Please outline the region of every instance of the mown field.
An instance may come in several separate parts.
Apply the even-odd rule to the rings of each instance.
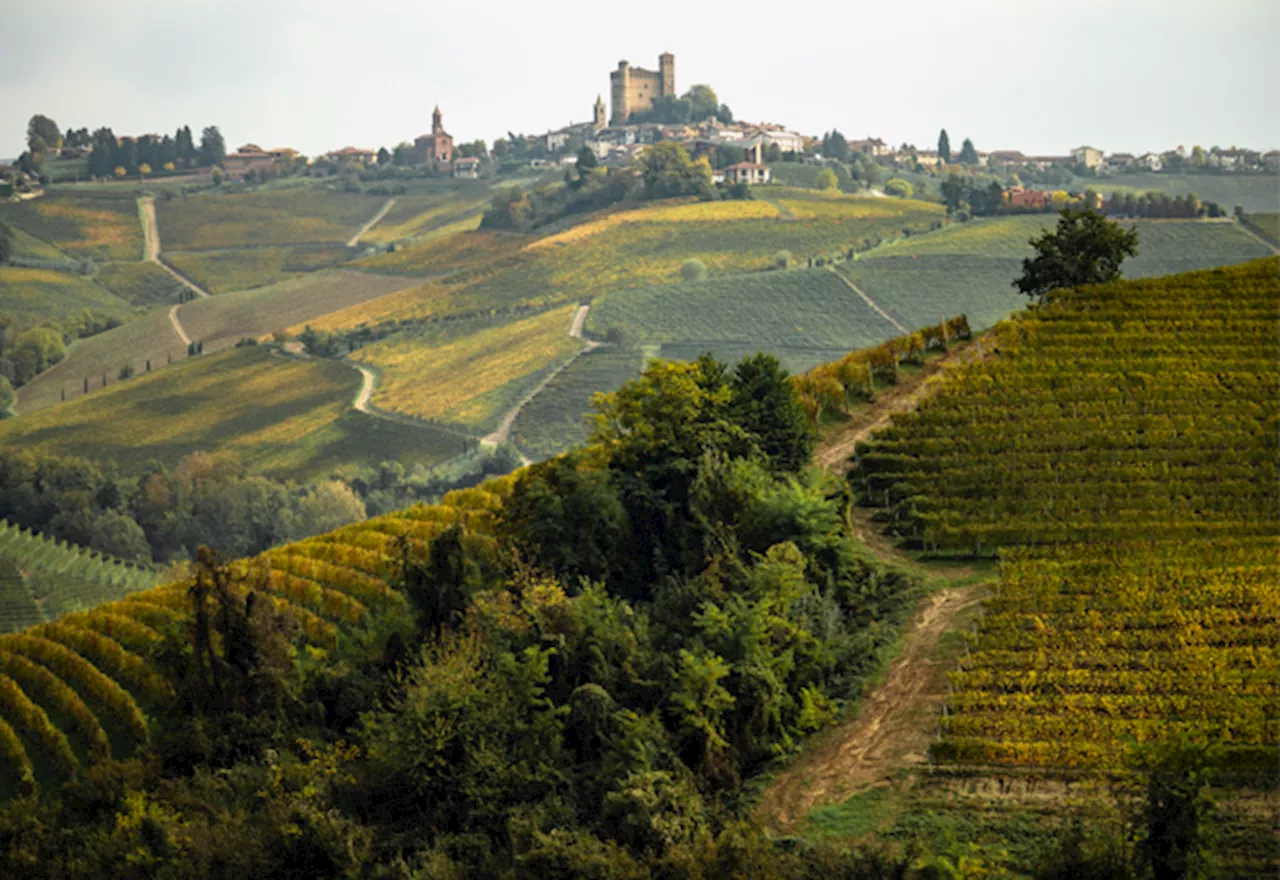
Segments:
[[[413,284],[411,279],[345,271],[339,269],[308,275],[276,284],[192,301],[181,307],[180,318],[191,339],[203,341],[206,352],[232,345],[244,337],[256,338],[293,325],[301,325],[327,314],[386,294]]]
[[[89,310],[102,315],[125,318],[133,311],[130,303],[87,277],[72,273],[45,269],[31,269],[12,266],[0,266],[0,315],[19,317],[23,324],[36,323],[46,319],[56,320]]]
[[[582,342],[567,335],[576,306],[570,305],[518,321],[480,329],[468,335],[435,344],[411,332],[394,336],[352,353],[351,358],[377,369],[380,374],[372,402],[382,409],[426,419],[466,426],[481,433],[495,429],[502,416],[549,371],[581,349]]]
[[[333,267],[349,259],[360,251],[336,244],[310,247],[267,246],[207,251],[178,251],[166,253],[165,260],[208,292],[218,294],[260,287],[281,282],[305,273]]]
[[[99,268],[94,278],[98,284],[135,306],[150,307],[175,304],[179,299],[179,293],[185,290],[184,286],[156,263],[140,262],[115,262]]]
[[[237,247],[273,244],[344,243],[387,201],[385,197],[333,191],[319,185],[305,184],[233,194],[207,193],[155,202],[162,247],[164,251]]]
[[[17,203],[0,203],[0,219],[42,240],[70,257],[109,260],[137,260],[143,257],[143,235],[136,200],[131,193],[66,194],[55,192],[40,198]]]
[[[66,358],[18,390],[18,411],[24,415],[60,403],[64,392],[68,401],[82,395],[86,377],[91,392],[102,389],[104,376],[108,387],[117,382],[120,367],[128,362],[138,374],[145,372],[145,361],[151,358],[155,370],[172,360],[176,363],[186,357],[186,348],[169,321],[167,309],[160,309],[132,320],[121,326],[85,339],[77,340],[69,347]]]
[[[594,304],[587,321],[588,330],[601,335],[617,328],[641,343],[737,343],[767,350],[778,348],[808,348],[844,351],[871,346],[900,332],[871,309],[839,276],[827,269],[806,268],[752,273],[697,282],[625,290],[603,296]]]
[[[520,413],[513,424],[511,438],[518,448],[532,460],[541,460],[583,444],[589,435],[588,417],[592,395],[598,392],[611,392],[638,375],[644,358],[638,349],[618,349],[602,347],[583,354],[549,383]]]
[[[462,452],[461,438],[365,416],[350,409],[362,378],[348,365],[328,360],[284,358],[263,347],[246,347],[211,355],[196,356],[165,370],[112,384],[106,389],[59,406],[0,423],[0,443],[115,463],[123,474],[137,473],[152,458],[173,465],[192,451],[231,453],[252,472],[302,481],[346,467],[391,458],[406,464],[434,464]]]
[[[1057,222],[1053,215],[1022,215],[955,224],[927,235],[910,237],[876,249],[838,268],[902,325],[914,328],[957,313],[967,314],[974,329],[988,328],[1027,302],[1011,285],[1021,270],[1021,260],[1030,254],[1029,239]],[[1124,263],[1126,277],[1141,277],[1237,263],[1266,255],[1267,249],[1233,223],[1167,220],[1133,222],[1139,233],[1139,256]]]

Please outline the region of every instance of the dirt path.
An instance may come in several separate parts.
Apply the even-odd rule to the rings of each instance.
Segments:
[[[936,657],[942,634],[959,626],[963,615],[975,608],[981,597],[981,587],[960,589],[945,589],[931,595],[910,623],[901,654],[892,663],[884,683],[866,696],[854,720],[828,731],[770,785],[758,803],[755,814],[763,826],[775,833],[790,833],[816,806],[843,801],[860,791],[885,783],[902,768],[924,766],[936,719],[946,688],[946,672],[954,666],[954,659]]]
[[[370,415],[379,415],[370,411],[369,404],[376,380],[376,374],[369,368],[363,365],[352,362],[352,365],[358,369],[362,377],[362,383],[352,406],[358,411]]]
[[[381,208],[346,244],[347,247],[355,247],[360,238],[382,219],[397,202],[396,198],[392,197]]]
[[[848,277],[832,268],[831,270],[856,294],[873,310],[904,335],[909,335],[910,331],[886,312]]]
[[[557,367],[523,398],[504,416],[497,429],[480,440],[481,445],[493,447],[499,445],[507,440],[514,422],[522,410],[562,372],[583,354],[598,347],[600,343],[586,340],[584,347]],[[568,335],[573,338],[582,339],[583,330],[590,305],[581,305],[572,319]],[[521,453],[522,464],[532,463]]]
[[[209,294],[179,273],[160,258],[160,239],[154,201],[151,197],[139,198],[144,232],[144,261],[156,263],[176,280],[199,297],[207,298]],[[175,304],[169,311],[168,316],[172,326],[184,345],[190,345],[192,341],[184,329],[178,317],[178,311],[182,304]]]

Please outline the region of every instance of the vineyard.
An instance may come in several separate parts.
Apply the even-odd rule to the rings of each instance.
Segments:
[[[108,260],[137,260],[143,258],[143,237],[136,201],[131,193],[111,193],[66,195],[59,193],[28,201],[0,205],[0,219],[48,243],[69,257]]]
[[[207,291],[217,294],[248,289],[285,281],[298,274],[332,267],[348,259],[358,251],[341,245],[305,247],[270,246],[208,251],[179,251],[166,254],[164,259]]]
[[[469,193],[444,193],[425,195],[410,195],[398,196],[396,203],[380,221],[361,238],[361,243],[385,244],[424,236],[472,215],[477,219],[488,201],[488,185],[480,185]]]
[[[864,502],[884,506],[881,517],[904,540],[935,554],[1002,554],[1001,579],[972,652],[955,679],[935,758],[958,763],[1104,768],[1129,764],[1133,747],[1178,736],[1222,744],[1236,773],[1271,773],[1280,730],[1276,717],[1280,606],[1277,529],[1280,367],[1280,260],[1269,259],[1231,268],[1068,291],[999,327],[983,344],[999,355],[956,372],[917,412],[896,417],[891,427],[857,448],[852,479]]]
[[[95,278],[98,284],[135,306],[149,307],[159,305],[170,305],[179,301],[179,293],[186,289],[159,265],[149,262],[115,262],[99,268]]]
[[[1241,218],[1241,222],[1272,245],[1280,249],[1280,213],[1272,212],[1270,213],[1252,213]]]
[[[352,354],[352,359],[379,369],[381,375],[372,402],[383,409],[426,419],[462,425],[482,431],[493,430],[503,414],[549,371],[576,353],[583,343],[567,335],[576,306],[570,305],[512,323],[481,329],[460,338],[440,340],[424,339],[407,333],[375,343]]]
[[[68,272],[12,266],[0,266],[0,314],[20,318],[24,325],[35,324],[47,319],[57,320],[89,310],[104,316],[126,317],[131,311],[129,303],[88,278]]]
[[[302,480],[355,464],[393,458],[409,463],[434,464],[461,451],[460,440],[425,429],[390,423],[351,411],[351,402],[360,384],[360,375],[349,366],[331,361],[282,358],[261,347],[248,347],[187,359],[173,367],[123,381],[113,381],[107,389],[71,399],[64,405],[0,423],[0,443],[44,452],[113,461],[125,475],[139,472],[152,458],[172,465],[192,451],[221,451],[235,456],[250,472]]]
[[[148,654],[168,633],[180,633],[190,619],[191,605],[186,582],[142,590],[82,613],[74,613],[0,637],[0,792],[5,798],[51,786],[108,757],[124,758],[149,741],[155,725],[160,724],[175,690]],[[462,521],[473,531],[468,540],[478,545],[490,545],[489,527],[512,483],[508,477],[447,495],[439,506],[413,508],[280,548],[253,559],[232,563],[238,593],[253,590],[293,617],[306,644],[331,648],[341,631],[359,625],[371,612],[395,613],[405,609],[405,598],[388,584],[399,539],[418,549],[454,521]],[[0,587],[11,588],[12,580],[0,556]],[[0,549],[13,538],[0,531]]]
[[[0,632],[10,632],[72,612],[98,605],[159,584],[159,576],[151,570],[137,567],[77,546],[48,539],[0,519]]]
[[[385,197],[331,191],[312,184],[234,194],[204,194],[183,198],[156,200],[156,210],[164,251],[238,247],[274,244],[344,243],[386,202]]]

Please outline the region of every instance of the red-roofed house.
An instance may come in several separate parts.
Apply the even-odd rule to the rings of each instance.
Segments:
[[[1006,191],[1005,195],[1007,202],[1011,208],[1018,208],[1034,210],[1043,210],[1047,208],[1050,202],[1051,194],[1046,191],[1024,189],[1020,187],[1015,187]]]
[[[264,151],[256,144],[245,144],[238,148],[236,152],[227,154],[222,161],[222,168],[225,175],[232,180],[242,180],[251,172],[256,176],[273,173],[276,168],[276,159],[272,154]]]
[[[365,164],[372,164],[376,159],[376,151],[360,149],[350,146],[338,150],[329,152],[326,157],[335,164],[341,164],[345,162],[357,162]]]
[[[454,178],[471,179],[475,179],[479,177],[480,159],[475,157],[463,157],[454,160],[452,171]]]

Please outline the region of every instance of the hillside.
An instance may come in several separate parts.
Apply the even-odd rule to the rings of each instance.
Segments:
[[[262,347],[246,347],[187,359],[174,367],[110,384],[108,388],[17,419],[0,422],[0,442],[17,447],[112,462],[125,474],[137,474],[153,459],[172,466],[192,451],[229,452],[251,472],[299,480],[315,479],[350,466],[397,459],[407,466],[438,463],[462,451],[460,439],[428,429],[386,422],[350,409],[360,385],[359,373],[345,364],[325,360],[284,358]]]

